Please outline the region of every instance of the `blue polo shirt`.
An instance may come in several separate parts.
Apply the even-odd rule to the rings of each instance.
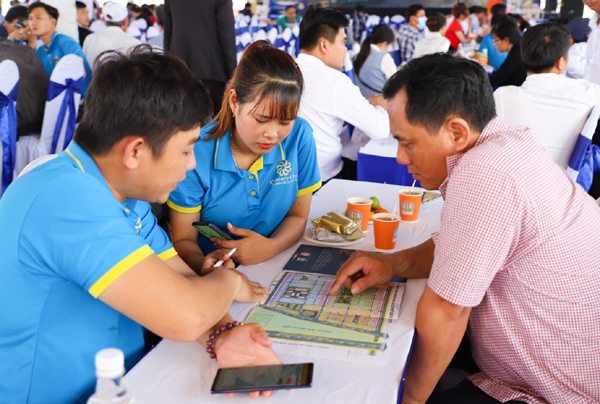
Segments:
[[[72,37],[55,32],[52,37],[48,46],[44,45],[37,49],[36,52],[41,61],[44,68],[48,74],[50,76],[59,60],[64,56],[70,54],[74,54],[81,58],[84,64],[85,72],[86,73],[82,88],[82,96],[85,97],[87,92],[87,88],[90,82],[92,75],[91,69],[84,55],[80,44],[72,38]]]
[[[237,169],[231,150],[229,130],[220,138],[207,142],[203,140],[211,136],[208,132],[215,123],[202,128],[200,139],[195,145],[196,169],[187,172],[186,180],[179,183],[177,189],[171,193],[167,203],[172,209],[184,213],[193,213],[201,211],[201,220],[212,223],[229,234],[226,225],[228,221],[234,226],[252,230],[268,238],[286,215],[297,197],[316,191],[321,185],[315,143],[310,125],[303,118],[296,118],[291,132],[282,142],[260,158],[247,170]],[[211,241],[200,235],[197,242],[205,254],[215,251],[215,247]]]
[[[76,142],[71,142],[68,148],[56,158],[38,167],[12,183],[0,200],[0,254],[2,261],[0,268],[0,403],[61,403],[84,402],[93,392],[95,381],[94,355],[103,348],[116,347],[124,351],[128,368],[139,359],[144,343],[142,326],[97,299],[104,290],[130,268],[154,252],[165,260],[176,254],[164,231],[158,226],[147,202],[130,200],[121,204],[114,197],[93,159]]]

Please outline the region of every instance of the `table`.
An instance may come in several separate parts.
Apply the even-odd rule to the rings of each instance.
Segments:
[[[365,181],[409,186],[413,184],[413,177],[408,171],[407,166],[398,164],[396,160],[398,145],[397,141],[394,137],[390,136],[385,139],[375,139],[371,140],[358,150],[357,161],[357,179],[360,181]],[[417,181],[416,186],[420,186],[420,182]]]
[[[402,335],[393,335],[391,348],[392,358],[386,366],[364,364],[290,355],[279,355],[284,363],[315,362],[313,388],[288,391],[277,391],[271,398],[259,400],[278,403],[285,400],[286,404],[335,402],[358,403],[396,403],[400,383],[412,339],[417,304],[426,284],[426,279],[408,280],[399,317],[391,327],[408,328],[412,330]],[[233,399],[220,395],[210,395],[210,388],[218,367],[217,362],[209,358],[203,346],[196,342],[185,343],[163,340],[125,376],[124,383],[139,403],[232,403],[257,402],[242,394],[237,394]],[[333,210],[337,211],[345,208],[345,196],[377,196],[383,205],[391,211],[398,202],[398,192],[402,187],[392,185],[332,179],[313,197],[309,220]],[[443,201],[439,198],[422,206],[418,223],[400,222],[396,249],[408,248],[426,241],[432,233],[439,230]],[[269,285],[300,244],[309,243],[301,239],[296,245],[267,261],[257,265],[238,268],[251,279]],[[233,303],[230,312],[236,320],[244,320],[255,304]],[[351,247],[355,249],[375,251],[372,228],[362,241]]]

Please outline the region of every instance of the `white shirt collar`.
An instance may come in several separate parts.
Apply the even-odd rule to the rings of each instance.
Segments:
[[[317,66],[323,66],[327,67],[325,63],[320,59],[315,56],[305,53],[301,52],[298,57],[296,61],[300,64],[303,64]]]

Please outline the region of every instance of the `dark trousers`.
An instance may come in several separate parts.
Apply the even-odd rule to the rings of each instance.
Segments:
[[[427,402],[427,404],[497,404],[501,402],[488,395],[474,385],[466,378],[456,386],[448,390],[441,395],[435,391]],[[474,374],[480,371],[472,356],[469,337],[465,334],[457,351],[448,367],[450,369],[460,369],[470,374]],[[514,400],[507,403],[514,404],[523,402]]]
[[[215,117],[217,115],[221,108],[226,83],[222,82],[205,79],[202,79],[202,81],[207,87],[210,93],[213,104],[213,109]]]

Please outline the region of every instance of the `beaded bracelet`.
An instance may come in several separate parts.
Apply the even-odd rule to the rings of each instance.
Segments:
[[[239,325],[243,325],[243,322],[233,321],[235,322],[230,322],[216,329],[209,336],[209,338],[206,343],[206,350],[212,359],[216,359],[216,353],[213,346],[216,338],[218,335]]]

